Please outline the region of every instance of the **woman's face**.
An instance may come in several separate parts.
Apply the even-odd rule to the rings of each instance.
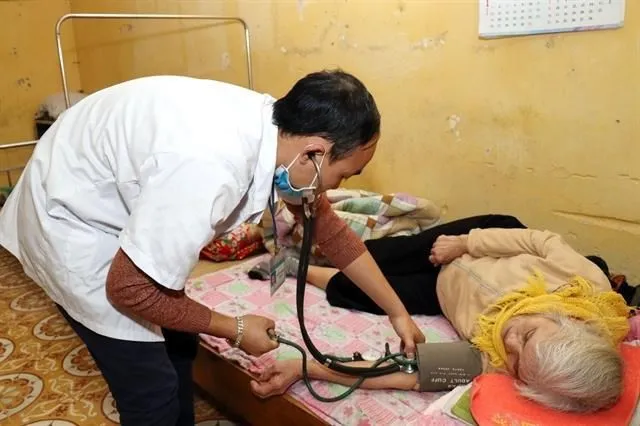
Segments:
[[[502,335],[507,355],[507,359],[506,364],[508,372],[515,377],[521,379],[521,366],[530,363],[536,362],[535,348],[538,342],[548,338],[559,330],[559,325],[551,319],[537,315],[522,315],[514,317],[507,322],[503,329]]]

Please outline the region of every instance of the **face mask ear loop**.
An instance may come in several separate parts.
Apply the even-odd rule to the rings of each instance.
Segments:
[[[293,185],[290,180],[290,175],[289,170],[294,163],[298,158],[301,154],[298,154],[286,169],[287,172],[286,177],[287,184],[296,192],[302,192],[304,197],[305,193],[308,197],[308,191],[313,191],[314,195],[319,188],[319,186],[321,175],[321,167],[325,158],[326,154],[324,153],[319,165],[315,158],[316,154],[312,153],[309,157],[313,164],[316,171],[316,175],[309,186],[298,188]],[[319,185],[314,185],[317,181]],[[313,198],[315,199],[315,194]]]
[[[289,170],[294,164],[300,156],[302,154],[297,154],[293,160],[285,167],[285,170],[289,171]]]

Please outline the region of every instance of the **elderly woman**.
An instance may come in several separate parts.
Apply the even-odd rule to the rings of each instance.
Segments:
[[[623,298],[612,290],[608,278],[596,265],[573,249],[558,235],[552,232],[526,229],[517,219],[507,216],[488,215],[469,218],[442,225],[413,236],[386,238],[368,241],[367,246],[410,314],[436,315],[443,314],[465,341],[450,343],[429,343],[418,345],[418,374],[397,373],[364,381],[363,388],[431,391],[444,390],[468,382],[483,372],[500,371],[513,376],[522,395],[546,406],[565,411],[590,412],[610,406],[618,400],[622,390],[622,362],[617,347],[628,331],[628,308]],[[329,268],[310,266],[307,280],[313,285],[326,290],[327,300],[335,306],[379,314],[384,312],[339,271]],[[261,397],[282,393],[301,377],[301,360],[279,361],[251,384],[254,393]],[[349,385],[355,381],[311,361],[309,370],[311,378]],[[372,364],[361,360],[361,365]]]

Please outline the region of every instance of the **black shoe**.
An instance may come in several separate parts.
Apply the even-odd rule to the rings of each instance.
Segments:
[[[264,261],[255,265],[252,269],[247,272],[249,278],[256,280],[266,281],[270,280],[270,265],[268,261]]]

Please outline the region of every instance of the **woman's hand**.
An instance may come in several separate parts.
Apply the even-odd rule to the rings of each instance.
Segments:
[[[255,356],[259,356],[277,348],[279,344],[276,340],[271,338],[270,331],[275,331],[275,324],[273,320],[262,316],[254,315],[246,315],[243,317],[244,325],[244,332],[240,344],[240,349],[249,354]]]
[[[250,386],[253,393],[260,398],[267,398],[276,395],[280,395],[285,393],[289,387],[302,378],[301,370],[302,370],[302,360],[287,360],[285,361],[279,361],[264,370],[257,379],[250,382]]]
[[[416,346],[419,343],[424,343],[426,339],[424,335],[417,326],[409,314],[407,314],[395,317],[389,317],[391,323],[396,333],[402,339],[401,348],[408,358],[415,358]]]
[[[448,264],[457,258],[467,253],[467,235],[457,236],[452,236],[440,235],[433,245],[429,257],[429,261],[436,266]]]

